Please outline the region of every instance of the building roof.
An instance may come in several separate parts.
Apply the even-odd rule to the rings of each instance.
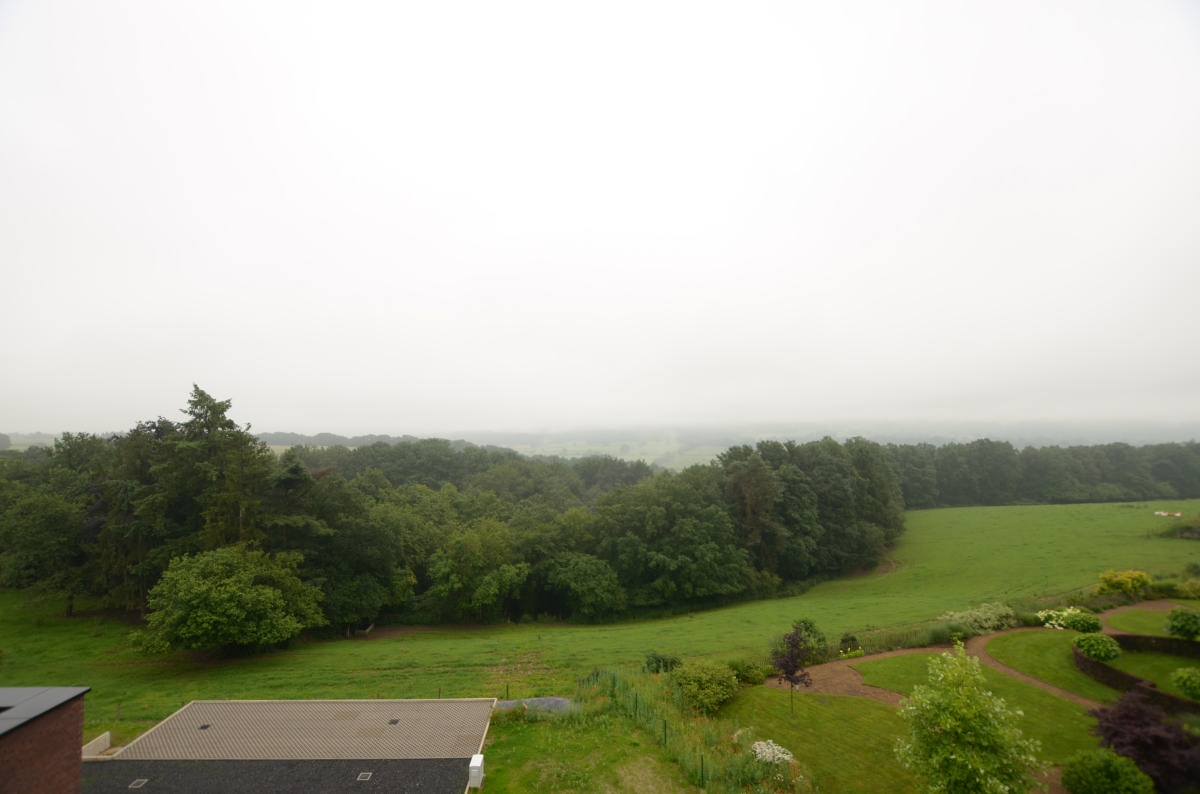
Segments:
[[[495,699],[272,701],[193,701],[117,753],[111,761],[84,764],[82,789],[85,794],[121,793],[133,788],[155,791],[234,794],[268,791],[314,791],[329,792],[418,791],[424,794],[463,794],[468,782],[470,757],[482,751]]]
[[[83,696],[91,688],[85,687],[0,687],[0,735],[7,733],[75,698]]]
[[[234,761],[97,761],[83,764],[81,794],[129,794],[133,791],[197,794],[262,794],[266,792],[319,792],[323,794],[370,794],[374,792],[419,792],[423,794],[464,794],[469,784],[468,759],[404,759],[400,760]]]
[[[193,701],[119,752],[117,759],[172,760],[399,759],[466,758],[481,751],[495,699],[272,701]]]

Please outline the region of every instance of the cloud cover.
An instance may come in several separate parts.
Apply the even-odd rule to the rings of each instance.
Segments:
[[[235,403],[234,416],[264,431],[443,434],[470,430],[827,420],[1200,420],[1200,326],[1190,320],[1200,272],[1200,8],[1184,0],[967,3],[932,0],[905,2],[371,2],[10,0],[0,5],[0,256],[4,269],[1,431],[118,430],[183,406],[192,383]]]

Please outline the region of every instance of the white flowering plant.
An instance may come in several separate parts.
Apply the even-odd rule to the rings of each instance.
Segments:
[[[1043,626],[1058,630],[1072,630],[1087,633],[1099,632],[1102,627],[1101,621],[1096,615],[1074,606],[1070,606],[1057,610],[1043,610],[1036,613]]]
[[[790,751],[771,740],[763,740],[752,743],[751,752],[758,761],[774,764],[791,763],[795,758]]]

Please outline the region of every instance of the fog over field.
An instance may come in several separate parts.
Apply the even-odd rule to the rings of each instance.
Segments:
[[[0,315],[0,432],[119,431],[160,415],[177,419],[193,383],[234,405],[230,416],[261,431],[466,437],[486,431],[561,432],[569,429],[828,425],[836,433],[887,424],[1192,427],[1200,423],[1200,325],[1192,319],[1200,277],[1200,9],[1190,0],[750,2],[347,2],[260,0],[8,0],[0,5],[0,249],[5,299]]]

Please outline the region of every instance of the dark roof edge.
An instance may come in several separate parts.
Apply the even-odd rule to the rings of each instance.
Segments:
[[[0,735],[7,733],[63,705],[83,696],[90,691],[90,687],[0,687]]]

